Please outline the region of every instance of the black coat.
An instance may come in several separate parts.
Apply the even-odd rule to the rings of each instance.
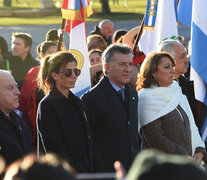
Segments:
[[[104,77],[97,85],[82,96],[82,99],[85,105],[86,113],[91,125],[94,138],[94,143],[98,154],[95,160],[96,164],[96,171],[101,171],[110,172],[115,170],[113,166],[115,161],[121,161],[126,169],[128,170],[136,155],[140,150],[138,130],[138,116],[137,112],[138,100],[137,93],[127,85],[125,89],[126,93],[126,107],[121,98],[115,90],[111,85],[107,77]]]
[[[6,164],[8,165],[18,159],[21,158],[28,153],[32,152],[32,138],[31,133],[29,128],[23,120],[14,112],[10,113],[10,120],[1,110],[0,113],[0,155],[6,160]]]
[[[201,130],[201,125],[198,115],[198,103],[196,99],[195,98],[194,88],[193,81],[188,81],[185,77],[181,76],[179,78],[179,84],[182,90],[182,92],[187,98],[193,114],[195,121],[195,122],[199,129],[200,132]]]
[[[84,112],[83,105],[79,98],[75,96],[72,92],[69,92],[69,100],[64,96],[55,88],[53,88],[48,95],[43,98],[38,107],[37,116],[38,123],[38,127],[42,135],[45,146],[47,152],[51,152],[56,153],[67,160],[78,172],[86,172],[91,171],[92,167],[92,151],[91,134],[89,125]]]
[[[32,57],[30,53],[29,53],[24,61],[19,57],[15,56],[11,56],[9,59],[9,66],[8,70],[10,70],[15,80],[18,84],[18,88],[20,91],[22,87],[24,82],[25,77],[27,73],[32,67],[39,66],[39,62]]]

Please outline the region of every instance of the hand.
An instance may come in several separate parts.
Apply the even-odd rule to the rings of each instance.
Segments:
[[[196,162],[197,165],[200,165],[202,160],[204,156],[205,155],[201,152],[196,152],[198,153],[195,153],[193,157]]]
[[[117,180],[124,179],[126,176],[125,170],[121,162],[117,161],[114,163],[114,168],[116,172],[116,178]]]

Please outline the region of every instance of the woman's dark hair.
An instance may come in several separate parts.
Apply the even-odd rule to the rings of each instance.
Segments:
[[[1,36],[0,37],[0,50],[2,51],[0,51],[4,59],[5,58],[9,58],[7,57],[9,53],[8,50],[8,45],[5,39]]]
[[[50,41],[45,41],[41,43],[37,46],[36,51],[38,54],[38,59],[41,59],[41,53],[44,54],[45,54],[48,49],[52,46],[56,46],[58,45],[54,42]]]
[[[153,72],[154,73],[158,71],[158,68],[157,68],[160,63],[160,62],[163,57],[168,57],[171,61],[173,66],[175,66],[175,64],[173,58],[169,53],[165,52],[153,52],[147,56],[144,61],[141,67],[140,73],[138,77],[137,84],[137,91],[138,91],[143,88],[148,88],[152,86],[158,84],[153,76]]]
[[[91,54],[97,53],[98,54],[101,56],[102,55],[102,51],[98,49],[92,49],[91,52],[90,50],[88,54],[90,59]]]
[[[67,51],[61,51],[51,56],[47,62],[47,63],[42,62],[40,71],[39,80],[40,88],[45,92],[43,93],[47,94],[51,88],[55,87],[56,82],[55,81],[52,76],[52,72],[54,72],[58,74],[60,71],[61,67],[65,67],[69,62],[75,62],[77,65],[77,61],[76,59],[72,54]],[[47,59],[47,56],[46,57]]]

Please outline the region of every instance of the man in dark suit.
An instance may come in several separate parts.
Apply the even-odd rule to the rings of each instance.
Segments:
[[[179,41],[175,40],[166,40],[161,43],[159,48],[161,52],[166,52],[170,53],[173,57],[175,62],[175,73],[174,78],[179,84],[182,90],[182,92],[187,98],[189,102],[191,109],[193,113],[196,124],[199,128],[200,130],[200,123],[198,115],[198,107],[194,92],[193,81],[189,81],[183,76],[182,75],[187,72],[189,65],[190,60],[189,59],[187,56],[187,53],[185,48]]]
[[[20,93],[17,87],[17,84],[12,76],[9,71],[1,70],[0,71],[0,154],[5,160],[7,165],[18,159],[23,157],[26,154],[32,152],[32,140],[31,133],[29,128],[20,117],[13,111],[19,107],[19,101],[18,97]]]
[[[137,110],[138,100],[137,93],[126,84],[129,83],[133,65],[132,52],[128,46],[112,44],[103,52],[102,59],[104,76],[97,85],[82,96],[82,99],[85,105],[86,113],[91,124],[94,137],[94,143],[97,150],[99,159],[97,158],[95,162],[96,164],[96,171],[100,171],[109,172],[114,171],[114,162],[119,161],[123,164],[127,171],[128,170],[136,155],[140,150],[139,142]]]

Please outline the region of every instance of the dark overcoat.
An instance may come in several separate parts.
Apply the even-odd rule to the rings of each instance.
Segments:
[[[139,143],[137,109],[138,104],[138,100],[137,93],[127,85],[125,89],[126,93],[126,103],[124,104],[121,98],[112,86],[109,81],[107,77],[103,77],[97,85],[82,96],[81,98],[85,105],[86,113],[91,125],[94,138],[94,144],[97,149],[96,160],[96,171],[100,171],[111,172],[115,170],[113,166],[115,161],[121,161],[126,169],[128,170],[136,155],[140,149]]]
[[[8,165],[18,159],[21,158],[28,153],[32,153],[32,139],[31,132],[29,128],[26,124],[14,111],[9,114],[10,118],[10,120],[1,110],[0,112],[0,154],[5,160],[7,165]]]
[[[64,96],[55,88],[53,88],[48,95],[43,98],[38,107],[37,116],[38,127],[41,133],[45,147],[47,152],[51,152],[55,153],[64,158],[79,172],[86,172],[91,171],[92,167],[92,153],[91,134],[89,126],[83,107],[83,105],[79,98],[75,96],[72,92],[69,92],[69,100]],[[42,146],[42,141],[40,145],[40,151]]]

